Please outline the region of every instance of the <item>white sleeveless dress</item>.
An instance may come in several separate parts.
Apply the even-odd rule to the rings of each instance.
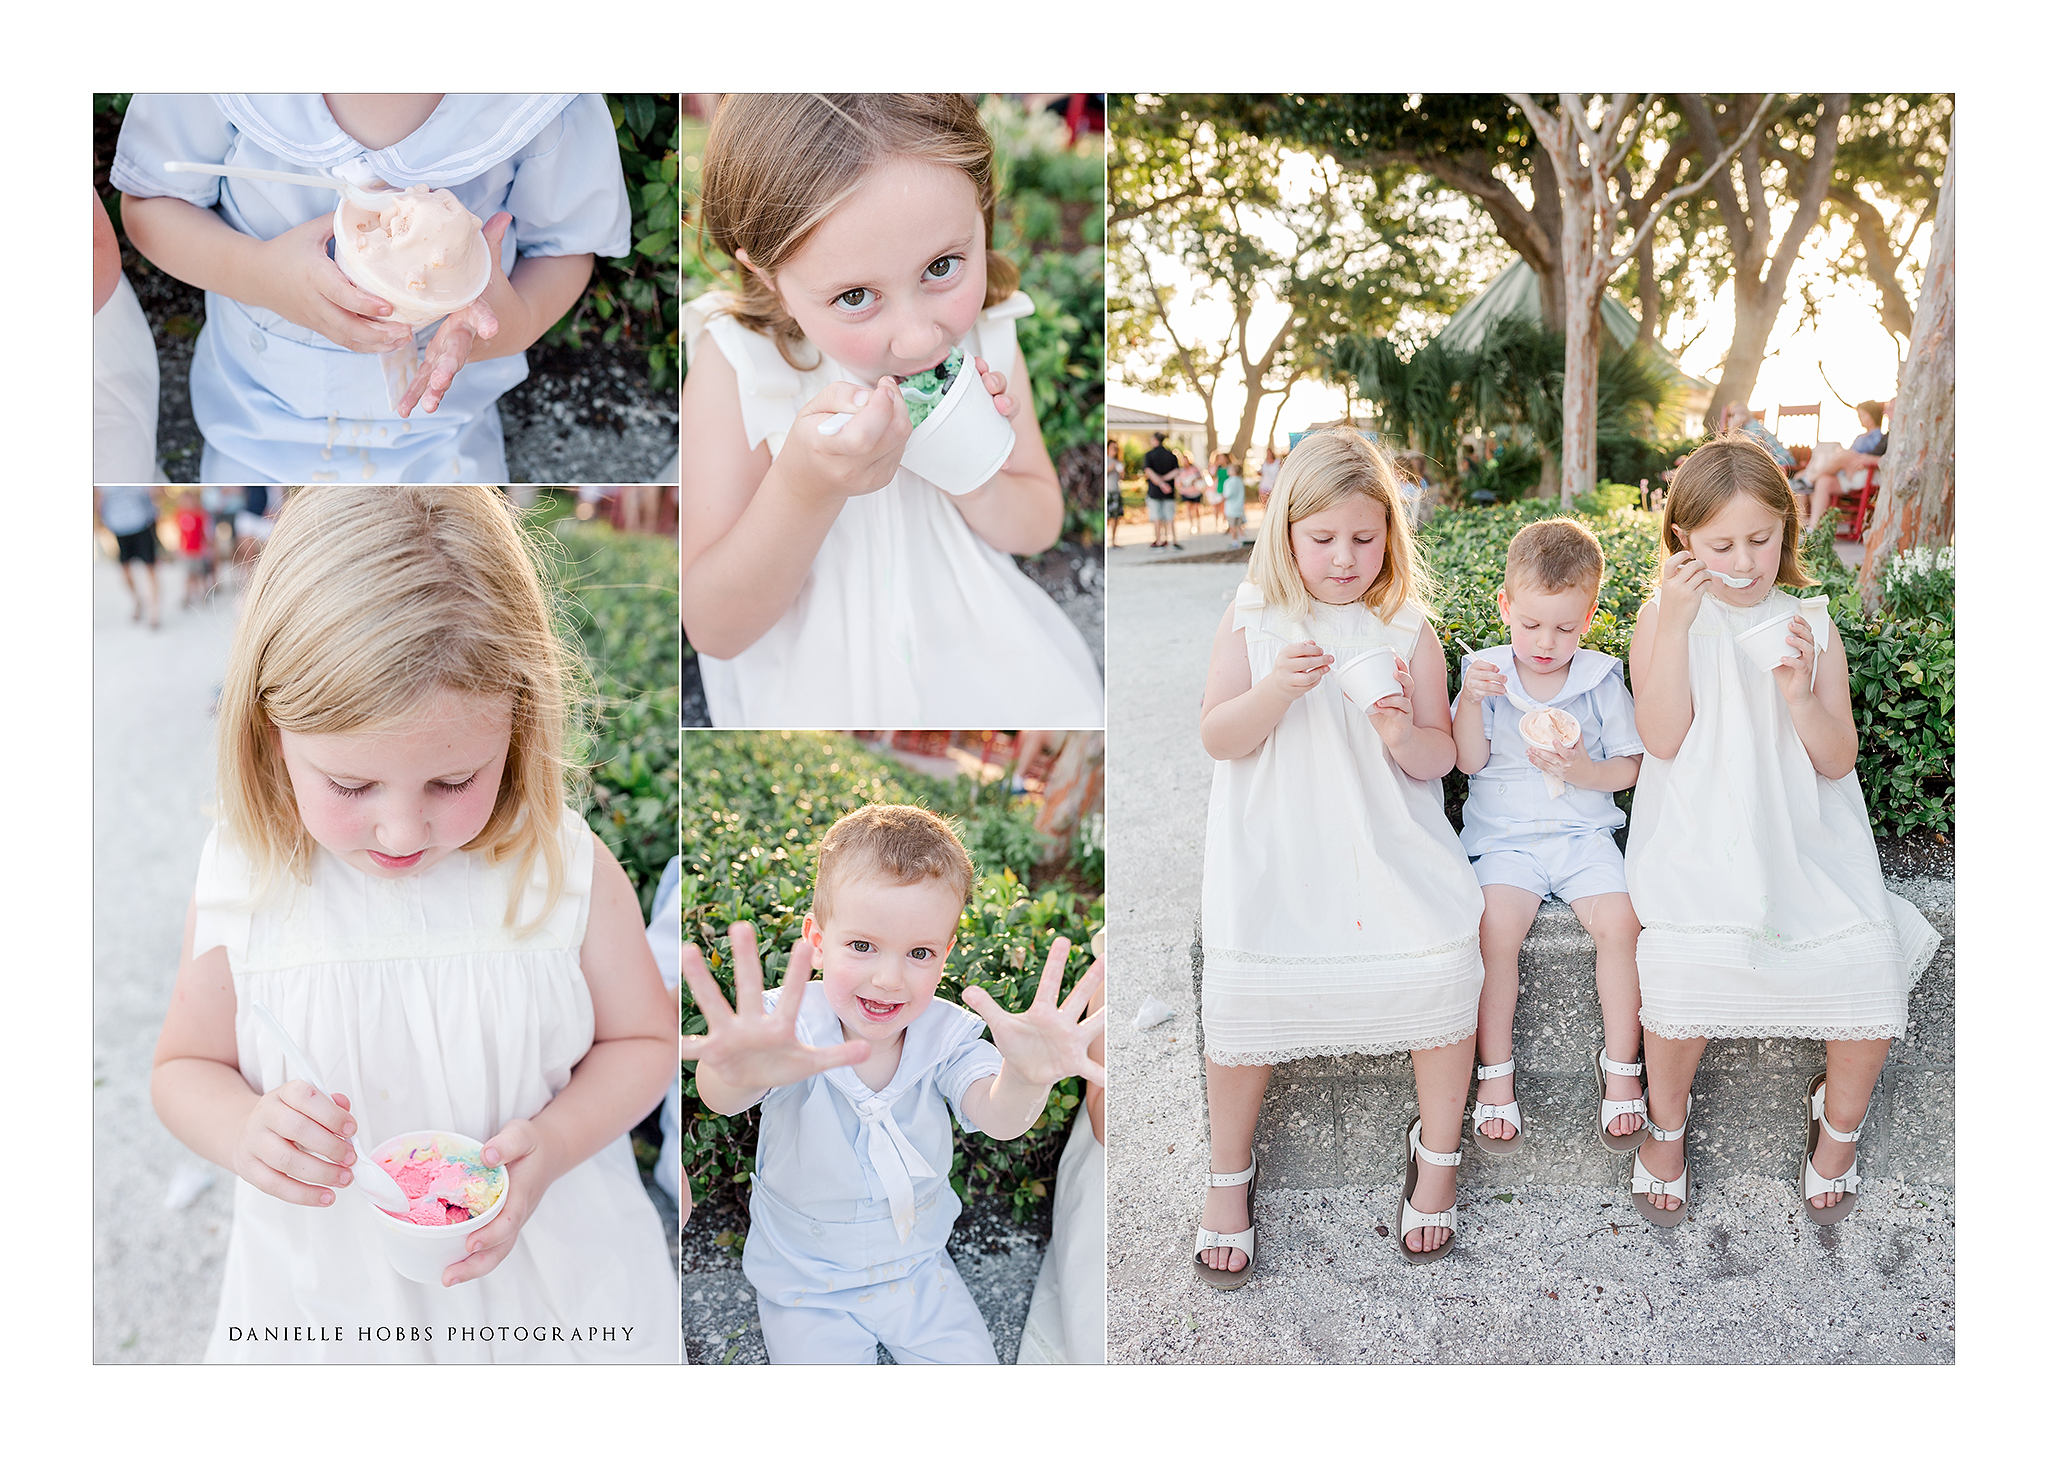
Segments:
[[[945,491],[901,468],[888,487],[847,500],[823,541],[796,601],[761,638],[730,660],[698,655],[710,719],[717,727],[976,727],[1101,728],[1104,722],[1103,680],[1085,641],[1047,594],[972,530]],[[708,337],[736,371],[747,444],[778,454],[801,409],[830,384],[855,377],[822,354],[816,367],[799,371],[782,358],[773,341],[741,325],[725,312],[730,296],[710,292],[683,307],[686,346],[693,361]],[[960,345],[998,371],[1013,375],[1018,357],[1015,320],[1034,311],[1030,298],[1020,293],[983,312]]]
[[[1411,779],[1392,759],[1364,709],[1351,703],[1328,675],[1291,705],[1258,751],[1216,766],[1209,807],[1202,900],[1203,1024],[1206,1055],[1224,1065],[1249,1065],[1344,1053],[1383,1054],[1452,1044],[1474,1033],[1483,974],[1477,933],[1484,902],[1473,871],[1443,812],[1441,782]],[[1426,622],[1420,610],[1405,606],[1389,624],[1365,607],[1316,605],[1308,623],[1284,621],[1249,581],[1238,588],[1235,623],[1243,629],[1254,682],[1268,674],[1285,644],[1311,638],[1339,661],[1384,644],[1410,662]]]
[[[194,955],[225,946],[235,986],[238,1067],[252,1088],[262,1092],[310,1071],[294,1068],[250,1008],[261,1000],[317,1066],[316,1081],[351,1098],[367,1149],[391,1135],[432,1127],[486,1140],[513,1118],[534,1116],[561,1090],[594,1040],[593,1007],[579,962],[590,897],[594,840],[581,818],[562,811],[565,887],[550,916],[522,938],[503,919],[513,868],[461,851],[414,878],[375,879],[316,847],[310,885],[288,877],[260,898],[249,862],[216,832],[206,842],[197,883]],[[381,1254],[374,1222],[384,1218],[346,1188],[324,1209],[287,1204],[237,1180],[222,1297],[206,1360],[261,1362],[679,1362],[679,1285],[658,1215],[643,1187],[625,1134],[550,1186],[505,1261],[485,1277],[446,1290],[402,1278]],[[520,921],[541,905],[539,874],[523,896]]]
[[[1842,1040],[1896,1038],[1905,1032],[1908,994],[1933,957],[1940,938],[1916,908],[1886,889],[1857,775],[1829,781],[1816,773],[1773,676],[1750,663],[1735,645],[1736,635],[1796,604],[1780,589],[1756,606],[1738,609],[1707,596],[1688,635],[1688,670],[1695,716],[1675,759],[1646,754],[1633,805],[1626,864],[1630,895],[1643,928],[1637,951],[1644,1028],[1667,1038],[1768,1036]],[[1840,636],[1830,631],[1826,653],[1840,654]]]

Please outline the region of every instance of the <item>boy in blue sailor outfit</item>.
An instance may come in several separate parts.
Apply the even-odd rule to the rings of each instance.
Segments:
[[[1103,972],[1092,966],[1062,1006],[1057,995],[1070,944],[1056,939],[1029,1009],[1008,1014],[979,986],[963,994],[981,1017],[934,997],[974,875],[971,860],[945,821],[918,807],[871,804],[839,820],[820,842],[813,903],[781,987],[764,993],[755,932],[745,923],[732,927],[735,1002],[728,1006],[694,946],[684,944],[682,967],[709,1031],[682,1040],[704,1104],[727,1116],[762,1104],[744,1269],[756,1289],[763,1334],[771,1362],[874,1363],[879,1340],[900,1363],[994,1363],[997,1359],[985,1323],[944,1247],[961,1205],[951,1189],[952,1121],[1002,1140],[1021,1136],[1040,1118],[1051,1084],[1069,1076],[1105,1077],[1087,1050],[1107,1012],[1080,1017]]]
[[[1611,1150],[1634,1150],[1647,1135],[1640,1064],[1640,994],[1634,949],[1640,932],[1613,832],[1626,821],[1612,793],[1635,785],[1644,751],[1619,659],[1578,646],[1596,610],[1605,557],[1590,531],[1575,521],[1556,519],[1525,526],[1510,543],[1498,603],[1511,642],[1466,656],[1452,720],[1458,767],[1470,777],[1460,838],[1485,896],[1479,937],[1485,974],[1478,1015],[1478,1098],[1472,1118],[1480,1147],[1507,1154],[1522,1148],[1520,1111],[1513,1093],[1512,1029],[1518,994],[1520,948],[1546,895],[1566,901],[1596,941],[1596,982],[1607,1041],[1596,1057],[1600,1138]]]
[[[528,376],[524,352],[574,305],[589,278],[595,254],[623,256],[631,245],[631,219],[616,135],[605,100],[597,94],[137,94],[125,114],[112,170],[129,239],[158,268],[206,291],[206,322],[195,344],[190,376],[191,409],[205,441],[200,474],[205,482],[508,480],[497,399]],[[164,170],[174,160],[445,190],[480,220],[497,265],[481,298],[417,332],[393,318],[390,304],[350,282],[329,254],[337,193],[324,187]],[[402,396],[392,388],[417,347],[422,356]]]

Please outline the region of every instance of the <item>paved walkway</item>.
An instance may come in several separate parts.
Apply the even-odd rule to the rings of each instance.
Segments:
[[[1109,1170],[1109,1319],[1112,1362],[1952,1362],[1954,1358],[1953,886],[1944,880],[1894,883],[1926,911],[1948,941],[1912,999],[1913,1029],[1894,1051],[1863,1166],[1868,1175],[1857,1215],[1839,1227],[1815,1228],[1799,1214],[1792,1179],[1801,1145],[1796,1092],[1821,1060],[1819,1044],[1785,1039],[1716,1044],[1700,1083],[1696,1218],[1668,1233],[1641,1223],[1626,1196],[1627,1157],[1609,1155],[1593,1137],[1589,1063],[1598,1025],[1590,984],[1591,947],[1563,907],[1550,906],[1524,954],[1524,993],[1517,1030],[1530,1151],[1513,1162],[1466,1149],[1458,1253],[1427,1268],[1408,1268],[1393,1248],[1403,1131],[1414,1096],[1406,1058],[1308,1059],[1277,1072],[1259,1128],[1261,1273],[1237,1293],[1211,1292],[1188,1269],[1208,1152],[1199,1024],[1199,893],[1211,766],[1195,733],[1209,644],[1243,566],[1190,563],[1176,571],[1137,570],[1112,560],[1110,837],[1112,937],[1119,954]],[[1176,1008],[1173,1019],[1140,1034],[1130,1018],[1148,995]]]
[[[160,566],[164,626],[155,632],[133,622],[117,568],[96,556],[93,565],[93,1099],[94,1361],[99,1362],[196,1362],[202,1357],[217,1305],[232,1208],[232,1177],[184,1149],[159,1122],[149,1101],[150,1061],[174,980],[199,852],[209,829],[214,764],[212,704],[234,628],[239,596],[225,593],[203,608],[180,610],[183,564]],[[185,1209],[167,1208],[165,1194],[180,1182],[211,1182]],[[657,1190],[652,1196],[674,1242],[675,1210]]]

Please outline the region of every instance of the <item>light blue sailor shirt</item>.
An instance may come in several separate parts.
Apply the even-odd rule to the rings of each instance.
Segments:
[[[1540,771],[1527,760],[1528,745],[1518,729],[1523,713],[1504,696],[1490,696],[1481,702],[1482,723],[1492,750],[1486,767],[1470,777],[1460,841],[1469,857],[1504,849],[1522,849],[1539,836],[1616,830],[1627,821],[1609,793],[1569,785],[1561,796],[1551,799]],[[1582,647],[1573,657],[1563,687],[1543,706],[1571,713],[1581,724],[1580,746],[1589,758],[1603,760],[1645,752],[1635,725],[1632,698],[1624,682],[1621,659]],[[1520,681],[1511,646],[1503,644],[1461,657],[1461,672],[1477,657],[1501,669],[1511,690],[1526,699],[1532,698]],[[1453,705],[1453,713],[1471,711],[1461,694]]]
[[[208,162],[282,171],[380,177],[392,185],[444,188],[482,221],[503,210],[513,215],[499,257],[504,273],[522,256],[623,255],[630,249],[630,212],[615,130],[600,94],[447,94],[420,128],[388,148],[366,149],[340,128],[319,93],[302,94],[137,94],[125,115],[110,179],[132,195],[176,197],[211,210],[242,234],[265,241],[334,210],[336,195],[327,189],[162,170],[165,160]],[[524,354],[465,364],[436,411],[401,420],[391,408],[381,356],[353,352],[267,309],[208,292],[206,323],[195,346],[190,378],[192,410],[206,442],[201,472],[204,482],[506,480],[497,399],[528,375]]]
[[[793,1283],[844,1286],[846,1273],[882,1269],[943,1248],[962,1206],[949,1183],[955,1120],[966,1132],[979,1132],[960,1106],[970,1086],[1001,1071],[1002,1054],[981,1035],[985,1022],[953,1003],[937,999],[906,1029],[899,1067],[884,1090],[870,1090],[852,1067],[839,1067],[769,1092],[762,1101],[750,1211],[755,1231],[744,1252],[747,1275],[765,1292]],[[798,1039],[812,1047],[830,1047],[845,1039],[820,983],[809,984],[797,1025]],[[771,1007],[781,993],[777,988],[763,997]]]

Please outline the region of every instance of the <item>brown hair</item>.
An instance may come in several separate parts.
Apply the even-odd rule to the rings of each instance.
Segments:
[[[848,814],[832,825],[818,845],[812,913],[821,926],[829,920],[831,892],[849,876],[865,874],[881,876],[898,885],[912,885],[927,879],[940,879],[965,905],[975,875],[972,861],[947,820],[921,807],[897,804],[870,804]]]
[[[1876,429],[1881,428],[1884,420],[1884,405],[1880,402],[1873,400],[1867,400],[1858,404],[1855,408],[1859,413],[1867,414],[1872,422],[1871,428]]]
[[[1738,491],[1750,496],[1782,520],[1781,554],[1775,582],[1786,587],[1810,587],[1814,582],[1800,562],[1799,508],[1786,477],[1766,448],[1739,430],[1713,438],[1692,452],[1677,469],[1665,501],[1660,543],[1666,557],[1689,548],[1678,533],[1689,535],[1714,517]]]
[[[547,893],[536,923],[555,906],[566,873],[559,830],[564,794],[566,721],[573,694],[572,667],[552,624],[537,564],[502,495],[485,485],[332,485],[294,487],[261,558],[230,650],[218,713],[218,801],[220,824],[266,882],[282,871],[309,880],[313,840],[305,828],[272,728],[307,734],[359,733],[402,724],[437,690],[511,698],[511,732],[505,768],[491,816],[467,849],[517,864],[507,925],[536,866],[544,871]]]
[[[877,165],[893,157],[962,169],[975,186],[987,247],[985,308],[1011,296],[1020,284],[1016,266],[993,250],[997,182],[993,144],[968,96],[950,93],[852,94],[728,94],[716,112],[704,149],[699,247],[705,233],[729,257],[744,251],[754,268],[738,268],[739,295],[727,312],[741,324],[772,339],[791,367],[806,368],[795,352],[804,335],[782,306],[769,281]]]
[[[1588,590],[1596,597],[1604,574],[1604,554],[1593,534],[1581,523],[1564,517],[1532,523],[1518,531],[1508,547],[1504,570],[1504,586],[1511,597],[1518,584],[1546,593],[1557,593],[1569,588]]]
[[[1434,582],[1416,550],[1396,474],[1384,452],[1354,429],[1340,427],[1313,432],[1289,452],[1267,508],[1266,523],[1279,529],[1262,529],[1253,547],[1248,570],[1250,581],[1289,619],[1305,619],[1314,601],[1302,578],[1291,540],[1291,525],[1353,496],[1363,495],[1381,503],[1388,525],[1382,569],[1360,600],[1389,623],[1404,605],[1414,601],[1427,614]]]

